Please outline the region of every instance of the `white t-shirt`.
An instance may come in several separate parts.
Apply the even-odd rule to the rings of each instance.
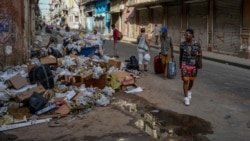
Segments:
[[[158,35],[159,37],[160,33],[160,29],[157,25],[156,28],[155,26],[153,31],[154,35]]]

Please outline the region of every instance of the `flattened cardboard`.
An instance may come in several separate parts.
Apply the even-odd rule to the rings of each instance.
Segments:
[[[6,82],[9,87],[13,86],[15,89],[19,89],[27,85],[28,85],[27,79],[24,78],[19,74],[16,75],[7,80]]]
[[[122,85],[128,85],[136,83],[135,82],[135,81],[134,77],[130,76],[132,75],[125,71],[117,71],[110,74],[116,76],[118,81],[122,83]]]
[[[31,98],[31,95],[35,92],[40,93],[38,94],[42,94],[46,91],[45,88],[41,85],[38,86],[27,90],[27,91],[20,93],[16,95],[16,100],[20,102],[27,100],[30,96]]]
[[[66,103],[62,105],[54,111],[56,112],[54,113],[58,114],[63,115],[61,116],[69,114],[71,110],[67,103],[65,102]],[[53,100],[58,101],[64,100],[61,98],[56,98]]]

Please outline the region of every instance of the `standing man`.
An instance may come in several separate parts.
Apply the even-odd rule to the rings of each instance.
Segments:
[[[174,55],[173,54],[173,49],[172,38],[168,35],[167,31],[167,27],[165,26],[164,25],[161,29],[161,34],[160,38],[161,44],[161,50],[160,54],[161,54],[162,63],[164,71],[164,75],[163,78],[166,79],[168,74],[168,62],[169,64],[171,57],[173,60]]]
[[[184,103],[186,106],[190,105],[191,96],[192,94],[191,90],[193,86],[195,78],[196,78],[198,71],[196,65],[196,61],[197,57],[201,57],[202,56],[202,52],[201,47],[199,43],[193,39],[194,37],[194,33],[193,29],[186,29],[186,31],[184,35],[185,39],[185,41],[181,42],[180,47],[180,60],[179,58],[180,64],[181,74],[183,82],[184,101]]]
[[[155,37],[155,45],[158,45],[158,41],[160,33],[160,29],[157,25],[156,23],[155,26],[153,30],[153,32],[152,32]]]
[[[118,53],[117,55],[117,50],[118,36],[119,32],[116,28],[114,24],[112,24],[111,27],[113,31],[113,35],[110,37],[113,37],[114,42],[113,51],[113,56],[117,58],[119,58]]]

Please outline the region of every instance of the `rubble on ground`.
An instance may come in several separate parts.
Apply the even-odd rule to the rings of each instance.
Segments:
[[[116,90],[128,90],[126,86],[131,90],[133,88],[137,88],[136,83],[136,76],[132,73],[125,71],[126,65],[120,60],[108,56],[102,53],[100,56],[98,48],[94,47],[95,43],[91,41],[91,35],[87,35],[85,39],[83,32],[79,34],[69,35],[70,39],[69,43],[66,45],[61,44],[53,45],[47,48],[42,47],[38,48],[42,40],[40,35],[37,39],[35,48],[37,48],[27,63],[20,66],[11,67],[0,72],[0,131],[2,131],[31,125],[50,121],[51,118],[61,116],[66,116],[72,113],[85,113],[90,110],[93,106],[108,106],[114,98],[113,95]],[[55,55],[55,52],[61,54],[61,56]],[[52,47],[53,49],[49,51]]]

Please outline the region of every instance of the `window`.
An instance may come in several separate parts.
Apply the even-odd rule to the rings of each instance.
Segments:
[[[75,22],[79,22],[79,16],[75,16]]]
[[[73,16],[70,16],[70,22],[73,22]]]

